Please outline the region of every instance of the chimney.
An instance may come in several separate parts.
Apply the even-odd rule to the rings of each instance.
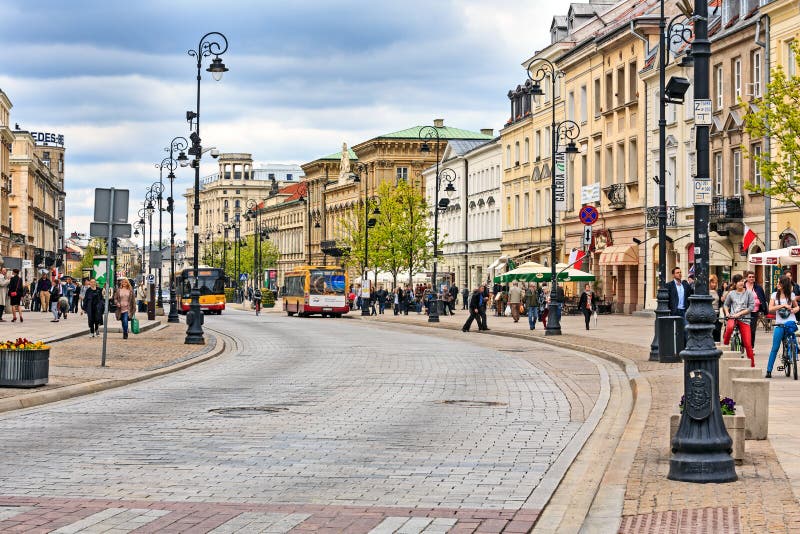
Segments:
[[[484,128],[479,131],[483,134],[489,136],[493,136],[493,129],[491,128]]]
[[[444,120],[442,119],[434,119],[434,121],[433,122],[435,127],[440,128],[444,127]]]

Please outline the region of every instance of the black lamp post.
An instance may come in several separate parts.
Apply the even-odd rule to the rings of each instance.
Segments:
[[[554,64],[545,58],[537,60],[536,64],[543,63],[536,69],[535,74],[531,74],[530,65],[526,72],[529,78],[533,83],[529,91],[533,98],[544,94],[539,83],[549,76],[551,84],[551,166],[551,214],[550,218],[551,232],[550,246],[551,250],[551,289],[547,325],[544,335],[561,335],[560,310],[558,298],[556,235],[557,201],[558,194],[565,194],[566,184],[566,177],[560,185],[556,182],[557,175],[561,172],[566,172],[566,165],[560,172],[556,159],[558,152],[559,139],[567,140],[564,153],[571,158],[579,152],[574,141],[580,135],[580,128],[572,119],[556,123],[556,106],[555,99],[558,78],[563,77],[564,73],[556,68]]]
[[[253,268],[254,272],[254,278],[259,281],[259,289],[261,286],[261,262],[260,258],[261,248],[260,230],[261,232],[260,217],[260,203],[255,199],[248,199],[246,204],[247,210],[245,217],[246,221],[254,220],[254,264]]]
[[[666,69],[669,62],[670,48],[676,37],[685,43],[690,44],[691,26],[677,22],[688,15],[684,13],[677,14],[667,26],[664,11],[665,0],[660,1],[660,11],[659,34],[660,38],[659,51],[659,171],[657,179],[659,190],[659,204],[658,213],[659,275],[657,297],[657,307],[655,311],[654,334],[649,357],[649,361],[676,362],[680,360],[675,356],[659,356],[659,321],[670,314],[669,303],[669,293],[666,287],[666,236],[667,214],[666,188],[666,106],[670,103],[683,103],[683,96],[690,83],[686,78],[672,77],[667,85],[666,80]]]
[[[152,234],[153,230],[152,225],[152,216],[155,209],[153,202],[153,198],[154,196],[152,186],[147,191],[145,197],[146,204],[144,209],[148,218],[147,224],[149,229],[148,250],[148,275],[152,274]]]
[[[713,483],[729,482],[738,480],[731,452],[732,441],[725,428],[720,408],[718,367],[721,351],[716,348],[712,334],[716,317],[708,291],[709,231],[709,216],[710,194],[705,198],[694,196],[695,292],[689,299],[690,304],[686,313],[687,327],[687,345],[681,356],[684,362],[684,393],[685,405],[677,432],[671,443],[673,455],[670,461],[668,479],[688,482]],[[709,81],[710,43],[708,36],[708,2],[695,2],[693,19],[695,35],[691,50],[694,61],[694,101],[696,105],[710,107]],[[710,191],[709,152],[709,123],[695,118],[696,132],[697,176],[695,180],[695,189]]]
[[[239,283],[240,271],[240,252],[241,254],[240,229],[241,224],[240,217],[239,208],[236,208],[232,225],[232,229],[234,230],[234,267],[235,271],[234,290],[236,298],[236,302],[239,302],[239,291],[240,287]]]
[[[370,310],[371,288],[365,295],[364,288],[369,287],[370,283],[368,278],[369,244],[369,229],[375,226],[377,220],[371,215],[379,215],[380,211],[377,205],[371,209],[370,203],[375,201],[369,200],[368,187],[368,166],[360,162],[356,162],[353,167],[353,182],[358,183],[362,182],[361,175],[364,174],[364,230],[365,234],[364,253],[364,269],[362,273],[361,286],[361,291],[362,295],[361,302],[362,307],[361,312],[361,316],[370,316]],[[319,227],[318,219],[315,226]]]
[[[169,197],[167,199],[167,210],[170,215],[170,281],[169,285],[170,289],[169,297],[170,303],[170,310],[168,316],[168,322],[175,323],[179,322],[179,316],[177,308],[177,303],[175,283],[175,248],[174,215],[174,192],[173,187],[175,178],[174,171],[177,165],[183,166],[187,166],[189,162],[188,158],[185,152],[188,146],[188,141],[183,137],[178,136],[172,139],[169,148],[164,149],[170,153],[169,158],[164,158],[159,166],[162,175],[165,165],[169,169],[169,173],[167,177],[170,183]],[[179,153],[177,157],[174,156],[175,152]],[[159,290],[159,299],[162,299],[160,292]]]
[[[220,254],[222,262],[221,267],[224,272],[227,268],[227,240],[229,225],[225,223],[218,223],[217,228],[217,235],[222,237],[222,249]]]
[[[203,152],[201,144],[200,131],[200,89],[202,62],[204,57],[215,56],[207,70],[212,73],[213,78],[219,81],[224,73],[229,70],[224,64],[219,56],[225,53],[228,47],[227,39],[223,34],[216,32],[211,32],[204,35],[199,42],[197,50],[189,50],[188,54],[196,59],[197,73],[196,108],[195,112],[187,111],[186,117],[191,126],[194,121],[194,131],[190,136],[192,145],[188,153],[193,156],[192,165],[195,171],[194,189],[193,240],[193,266],[195,277],[195,283],[191,293],[191,305],[186,317],[187,327],[185,344],[204,344],[203,321],[203,316],[199,301],[199,288],[197,284],[197,276],[199,272],[199,263],[198,250],[199,246],[200,188],[200,160]]]
[[[440,172],[439,166],[440,162],[440,141],[439,128],[436,126],[427,125],[420,128],[418,134],[418,138],[423,141],[419,152],[430,153],[429,142],[435,139],[436,148],[435,179],[436,181],[434,195],[434,227],[432,288],[433,290],[433,301],[429,311],[428,322],[439,322],[439,295],[437,283],[438,257],[438,227]],[[408,273],[411,279],[414,273]],[[452,182],[447,185],[452,188]]]
[[[144,208],[140,208],[138,214],[139,218],[134,224],[134,237],[138,238],[141,233],[142,239],[142,246],[140,260],[140,275],[144,278],[145,258],[144,260],[145,237],[145,225],[146,225],[144,217],[145,213]]]

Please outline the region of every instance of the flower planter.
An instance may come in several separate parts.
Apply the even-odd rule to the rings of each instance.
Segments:
[[[6,349],[0,350],[0,386],[7,387],[33,387],[47,384],[49,375],[49,356],[50,348],[34,350],[20,350]]]
[[[737,404],[736,409],[737,413],[734,415],[723,415],[723,421],[727,431],[733,441],[732,448],[732,456],[737,464],[741,464],[744,458],[745,444],[745,415],[743,407]],[[670,448],[672,440],[677,432],[680,421],[681,414],[672,414],[670,418]]]

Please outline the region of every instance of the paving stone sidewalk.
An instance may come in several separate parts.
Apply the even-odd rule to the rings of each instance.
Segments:
[[[186,326],[182,323],[167,323],[165,316],[152,321],[143,320],[142,327],[149,327],[137,335],[130,333],[128,339],[122,339],[120,323],[110,318],[105,368],[101,366],[102,336],[90,338],[85,318],[71,313],[69,320],[50,323],[51,315],[33,312],[25,314],[25,323],[0,324],[0,338],[5,339],[27,338],[34,341],[45,340],[51,347],[49,367],[49,381],[47,385],[34,388],[20,388],[0,387],[0,399],[15,398],[103,380],[130,380],[204,355],[214,351],[217,345],[217,339],[212,333],[206,332],[206,346],[188,345],[183,343]]]
[[[779,457],[773,445],[776,435],[793,443],[800,442],[800,431],[793,428],[782,405],[797,400],[799,385],[785,378],[771,382],[770,413],[780,411],[783,420],[770,417],[770,439],[763,441],[747,440],[744,462],[736,467],[739,481],[727,484],[689,484],[666,480],[671,453],[669,447],[669,417],[675,410],[682,391],[682,364],[666,364],[648,361],[653,329],[653,318],[601,314],[596,325],[586,332],[582,316],[563,316],[562,321],[563,335],[555,339],[586,350],[600,350],[632,360],[650,386],[651,406],[627,481],[620,532],[800,532],[800,505],[795,492],[800,484],[800,458],[796,449]],[[410,314],[395,316],[390,313],[365,319],[451,328],[460,327],[467,318],[466,311],[458,310],[455,316],[442,316],[438,325],[428,323],[425,315]],[[511,318],[489,316],[487,323],[493,334],[505,332],[526,335],[545,343],[549,341],[539,323],[536,330],[529,330],[526,317],[514,324]],[[771,334],[759,330],[756,342],[756,365],[765,368]],[[464,336],[484,335],[473,331]]]

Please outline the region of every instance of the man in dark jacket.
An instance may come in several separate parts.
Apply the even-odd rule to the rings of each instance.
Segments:
[[[686,281],[682,280],[682,270],[678,267],[673,267],[672,272],[673,279],[666,284],[669,294],[669,307],[671,316],[679,316],[685,318],[685,312],[689,305],[689,298],[692,294],[691,286]]]
[[[453,315],[454,313],[456,303],[459,293],[457,285],[453,284],[449,289],[450,294],[451,298],[449,302],[450,314]]]
[[[488,331],[487,317],[486,313],[487,307],[490,301],[490,297],[488,288],[485,284],[480,286],[479,290],[483,296],[479,310],[482,321],[480,324],[480,330]]]
[[[479,330],[483,330],[483,322],[481,316],[481,307],[483,304],[483,295],[480,289],[475,288],[469,300],[469,309],[470,313],[469,317],[462,328],[462,332],[468,332],[473,321],[477,322]]]
[[[470,293],[467,287],[465,286],[462,290],[462,309],[467,311],[469,303]]]

